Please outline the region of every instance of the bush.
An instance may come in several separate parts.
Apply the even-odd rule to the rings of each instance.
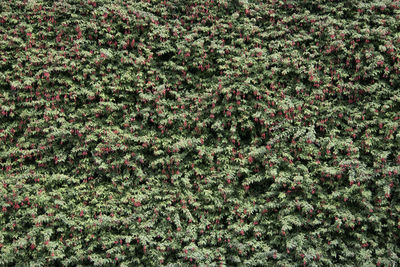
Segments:
[[[0,263],[6,266],[29,264],[33,266],[74,266],[93,265],[152,266],[157,265],[244,266],[392,266],[399,262],[400,206],[399,196],[400,146],[399,36],[400,14],[398,1],[257,1],[253,0],[169,1],[74,0],[56,1],[11,1],[0,1],[0,166],[1,170]]]

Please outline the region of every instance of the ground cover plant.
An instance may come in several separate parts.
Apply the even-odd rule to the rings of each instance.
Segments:
[[[400,3],[396,0],[331,1],[179,0],[112,1],[102,0],[3,0],[0,6],[0,266],[113,266],[394,266],[399,263],[400,205],[399,197],[400,147],[400,70]]]

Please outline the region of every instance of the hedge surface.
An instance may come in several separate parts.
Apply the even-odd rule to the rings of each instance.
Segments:
[[[400,2],[385,0],[342,1],[170,0],[123,1],[91,0],[25,0],[0,1],[0,209],[0,265],[63,266],[103,265],[138,266],[170,265],[175,266],[391,266],[400,262],[400,188],[399,183],[400,161]]]

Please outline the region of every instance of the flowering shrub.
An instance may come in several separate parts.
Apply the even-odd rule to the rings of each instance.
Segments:
[[[400,169],[400,70],[400,16],[399,1],[291,1],[221,0],[199,1],[157,0],[134,1],[76,0],[54,1],[6,0],[0,2],[0,175],[1,180],[0,221],[0,265],[10,266],[27,263],[33,266],[119,265],[124,266],[182,265],[201,266],[387,266],[399,263],[400,207],[399,173]]]

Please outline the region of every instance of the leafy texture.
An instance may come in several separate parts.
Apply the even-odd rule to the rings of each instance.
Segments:
[[[235,0],[187,1],[25,0],[0,1],[0,176],[1,180],[0,217],[0,265],[71,266],[97,265],[146,266],[175,264],[206,266],[387,266],[399,263],[400,205],[399,197],[400,145],[400,83],[400,14],[398,1],[275,1]]]

